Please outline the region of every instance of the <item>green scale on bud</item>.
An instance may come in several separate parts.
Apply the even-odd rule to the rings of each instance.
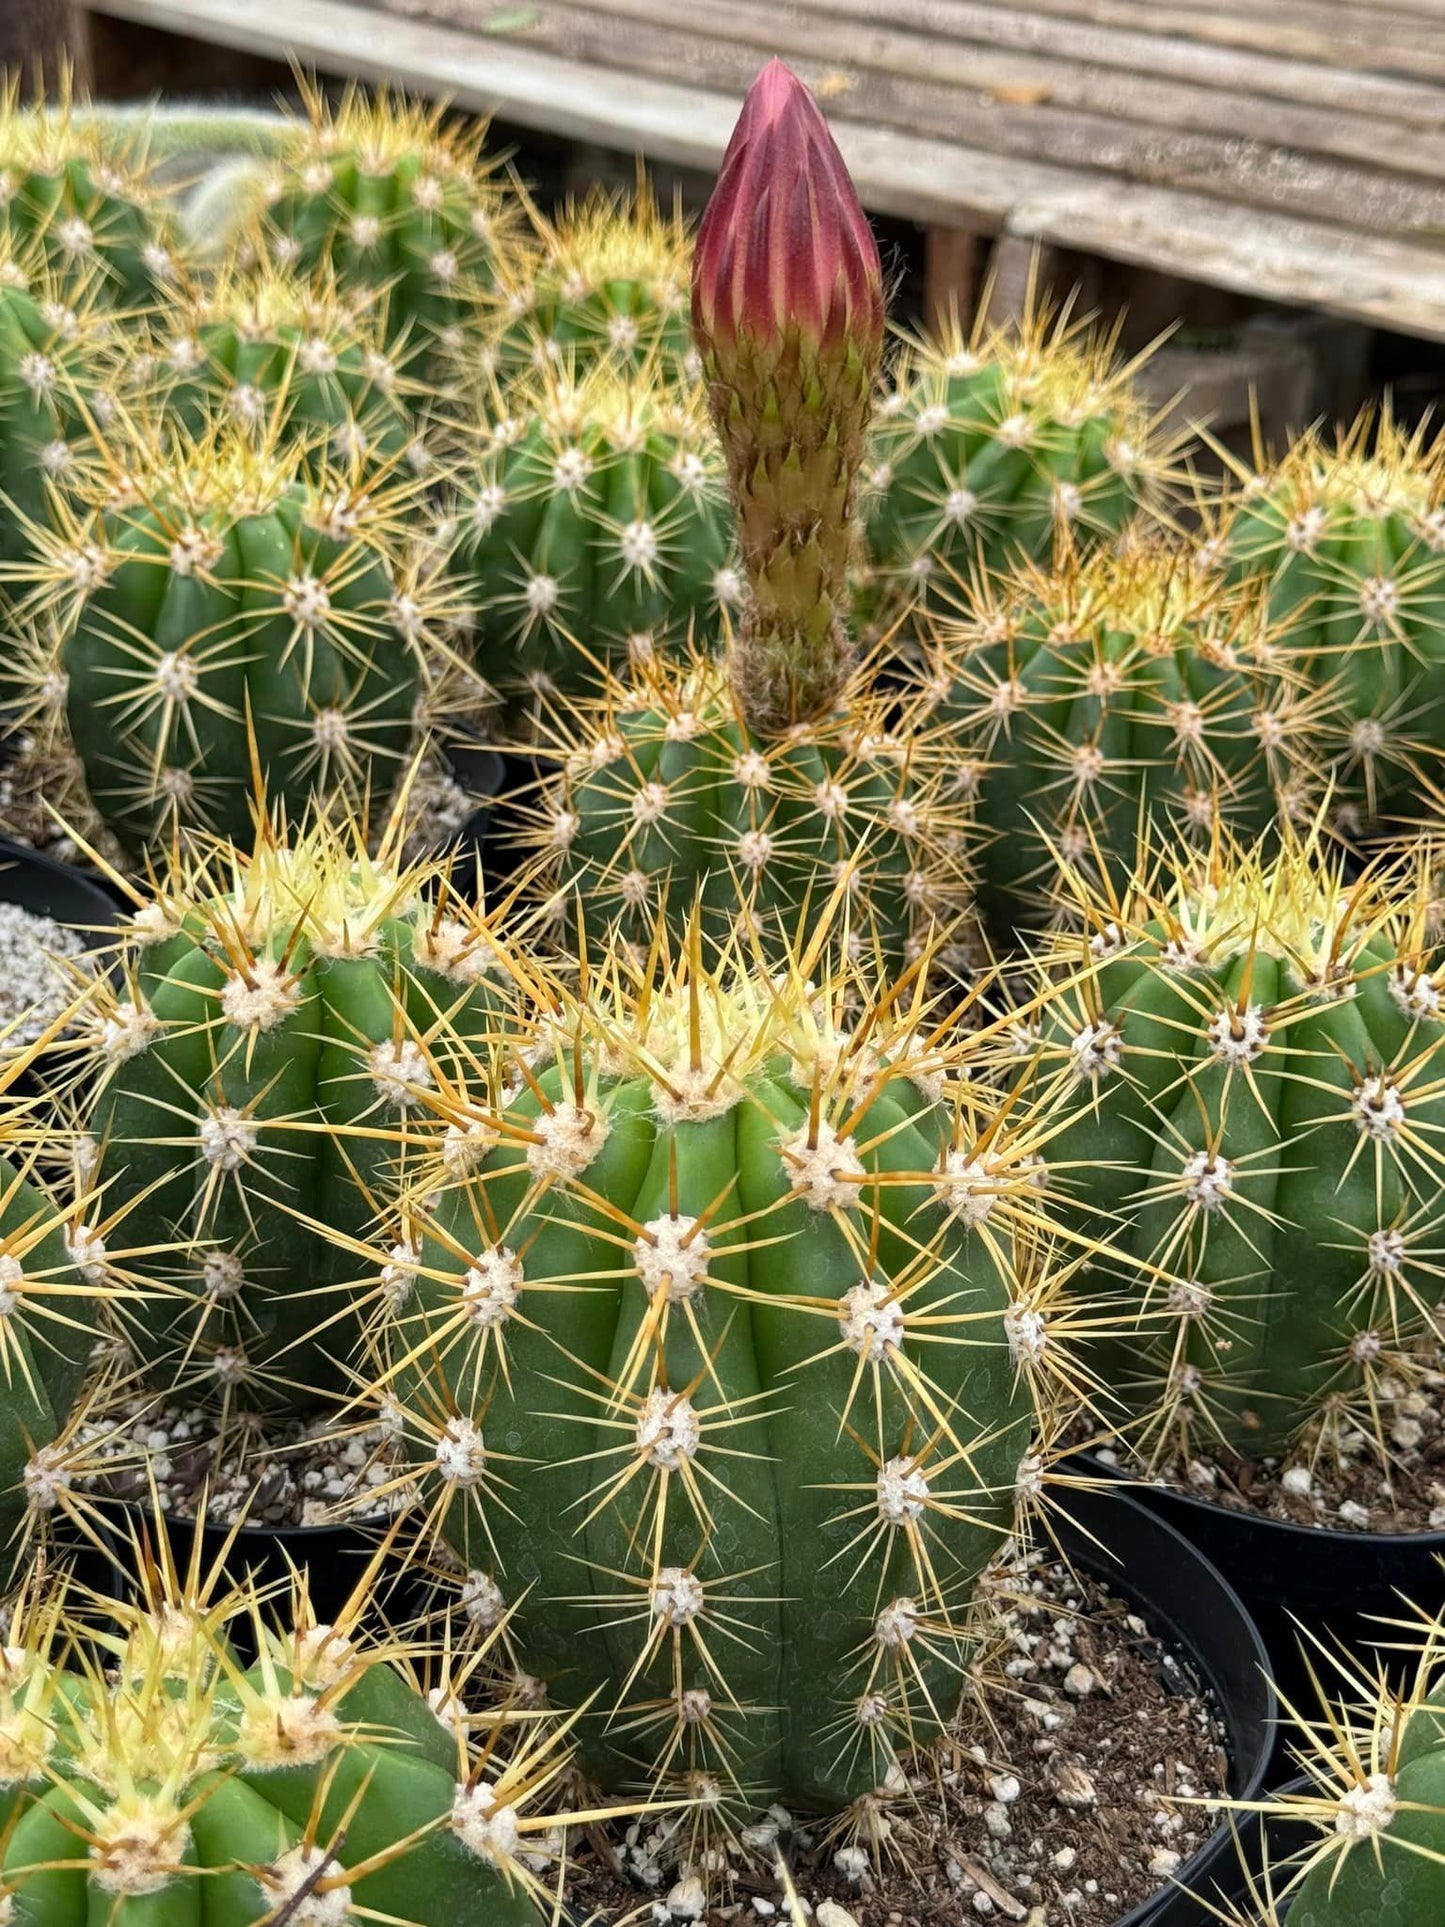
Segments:
[[[486,124],[452,125],[441,108],[350,86],[334,109],[317,88],[305,89],[307,115],[271,159],[255,189],[256,219],[252,244],[274,267],[307,275],[329,269],[340,287],[374,301],[385,295],[387,319],[397,336],[422,355],[460,350],[466,329],[478,323],[499,259],[509,248],[516,212],[482,151]],[[220,180],[217,193],[232,191]]]
[[[1441,986],[1423,943],[1424,894],[1386,872],[1351,885],[1314,839],[1287,838],[1277,855],[1220,844],[1209,854],[1149,856],[1130,891],[1095,895],[1079,884],[1084,933],[1059,943],[1067,980],[1043,1026],[1061,1100],[1074,1119],[1056,1143],[1057,1158],[1075,1165],[1074,1189],[1086,1232],[1113,1248],[1100,1265],[1102,1303],[1137,1316],[1137,1335],[1105,1345],[1099,1371],[1131,1418],[1125,1428],[1155,1461],[1222,1445],[1250,1458],[1335,1451],[1356,1433],[1375,1440],[1383,1457],[1387,1380],[1409,1387],[1443,1288],[1435,1253],[1442,1197],[1445,1049]]]
[[[600,360],[634,372],[659,366],[672,376],[695,380],[695,357],[687,315],[692,243],[680,211],[665,217],[644,177],[632,196],[596,190],[551,221],[532,211],[537,241],[499,265],[494,328],[481,350],[489,373],[506,382],[529,369],[563,366],[583,374]]]
[[[1237,580],[1257,582],[1264,589],[1273,626],[1301,673],[1328,696],[1333,714],[1322,748],[1339,828],[1351,834],[1390,814],[1418,807],[1421,780],[1439,781],[1445,748],[1445,441],[1421,426],[1408,434],[1388,416],[1363,416],[1332,443],[1316,432],[1301,437],[1278,465],[1241,473],[1206,541],[1207,558]]]
[[[870,561],[886,588],[922,598],[930,607],[956,606],[977,569],[1000,573],[1022,560],[1048,565],[1062,537],[1080,551],[1120,533],[1139,511],[1161,507],[1173,469],[1173,455],[1133,389],[1139,362],[1123,363],[1111,337],[1095,335],[1076,319],[1033,305],[1010,329],[982,326],[966,339],[956,323],[905,347],[875,419],[863,504]]]
[[[151,182],[143,121],[124,136],[64,100],[59,108],[21,108],[19,79],[0,86],[0,235],[16,252],[38,246],[59,284],[89,289],[112,307],[131,308],[148,305],[174,289],[182,260],[174,216]]]
[[[40,632],[57,636],[59,655],[39,677],[31,708],[61,705],[97,813],[132,852],[192,828],[218,832],[242,843],[250,831],[254,765],[274,802],[297,816],[316,792],[354,803],[389,795],[411,748],[419,709],[446,665],[437,635],[446,599],[404,540],[420,484],[414,478],[381,486],[362,468],[311,467],[301,447],[260,447],[233,421],[213,422],[199,439],[123,420],[109,432],[96,460],[94,486],[53,502],[57,522],[24,572]]]
[[[949,788],[980,834],[970,843],[978,874],[979,907],[1000,945],[1012,944],[1018,930],[1066,920],[1073,908],[1065,865],[1096,882],[1123,886],[1134,863],[1140,829],[1151,817],[1186,841],[1205,846],[1220,826],[1248,841],[1268,830],[1282,804],[1299,803],[1316,737],[1312,703],[1298,693],[1257,598],[1228,590],[1221,577],[1165,538],[1140,537],[1117,551],[1098,551],[980,585],[968,616],[938,621],[930,647],[929,685],[937,699],[933,725],[948,741]]]
[[[340,1388],[355,1346],[360,1300],[386,1283],[362,1287],[348,1241],[373,1232],[401,1134],[433,1069],[412,1037],[444,1023],[449,1040],[478,1040],[495,1024],[506,986],[490,922],[452,890],[442,861],[404,866],[397,855],[410,828],[399,803],[372,858],[363,826],[322,818],[296,834],[261,816],[250,855],[225,844],[171,873],[133,915],[117,956],[118,991],[96,996],[77,1059],[97,1074],[86,1122],[106,1199],[132,1204],[136,1236],[176,1248],[156,1261],[155,1275],[172,1299],[130,1323],[132,1346],[153,1382],[254,1407],[279,1403],[301,1408]]]
[[[633,377],[605,362],[575,382],[566,371],[549,371],[494,402],[500,411],[481,427],[482,450],[474,465],[463,459],[451,575],[458,594],[473,610],[476,668],[501,694],[541,701],[595,687],[606,665],[617,658],[648,658],[697,629],[716,631],[720,612],[743,594],[718,450],[696,393],[666,383],[655,368]]]
[[[253,1593],[214,1598],[214,1579],[183,1581],[139,1551],[144,1603],[111,1605],[37,1585],[12,1612],[0,1661],[0,1822],[0,1890],[7,1919],[34,1927],[79,1927],[96,1918],[156,1927],[236,1927],[281,1917],[312,1927],[356,1927],[370,1919],[404,1920],[418,1927],[537,1927],[548,1915],[545,1888],[524,1862],[557,1821],[537,1808],[537,1796],[566,1766],[555,1732],[533,1732],[503,1760],[497,1754],[498,1721],[476,1720],[476,1739],[447,1713],[451,1700],[426,1694],[391,1651],[359,1636],[357,1594],[336,1624],[317,1624],[302,1597],[274,1624]],[[231,1643],[233,1634],[259,1653],[246,1667]]]
[[[1015,1252],[1040,1234],[1044,1205],[1025,1105],[1006,1118],[977,1104],[959,1046],[937,1040],[919,1008],[851,970],[815,987],[804,980],[817,955],[765,978],[737,962],[664,961],[660,929],[644,966],[606,963],[583,998],[554,987],[540,1016],[490,1072],[474,1060],[427,1097],[449,1141],[403,1200],[421,1246],[413,1299],[386,1306],[373,1332],[420,1484],[425,1517],[474,1576],[515,1607],[515,1647],[557,1707],[590,1709],[577,1726],[585,1766],[603,1785],[649,1784],[736,1815],[776,1798],[834,1808],[881,1785],[896,1757],[946,1724],[968,1664],[976,1582],[1014,1524],[1017,1479],[1030,1460],[1035,1404],[1050,1402],[1046,1307],[1011,1299]]]

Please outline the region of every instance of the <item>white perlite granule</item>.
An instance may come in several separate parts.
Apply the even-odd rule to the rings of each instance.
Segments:
[[[79,958],[86,953],[86,944],[74,931],[42,915],[35,914],[14,903],[0,902],[0,1033],[0,1049],[32,1043],[65,1008],[75,994],[75,982],[56,957]]]

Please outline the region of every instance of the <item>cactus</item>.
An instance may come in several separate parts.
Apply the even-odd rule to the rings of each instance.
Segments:
[[[883,328],[882,270],[868,224],[822,116],[799,81],[775,61],[751,89],[700,230],[694,265],[693,318],[716,427],[726,457],[747,586],[737,630],[720,665],[690,657],[645,665],[634,690],[615,683],[594,703],[558,717],[564,767],[542,805],[539,838],[558,854],[559,906],[578,895],[644,934],[664,893],[677,929],[701,901],[710,935],[721,941],[737,922],[775,942],[809,903],[819,908],[837,882],[851,880],[856,900],[851,932],[897,962],[954,910],[956,853],[950,822],[935,809],[928,739],[909,740],[917,706],[896,733],[869,665],[857,666],[847,627],[854,493]],[[795,231],[800,206],[817,216]]]
[[[422,398],[418,384],[408,379],[406,343],[384,349],[392,334],[384,315],[342,297],[325,271],[308,281],[284,272],[252,274],[229,270],[166,311],[166,335],[156,341],[154,352],[137,355],[135,340],[126,339],[113,376],[131,410],[166,410],[192,435],[202,434],[209,419],[227,415],[260,443],[291,436],[343,469],[358,461],[381,468],[403,461],[425,475],[432,459],[421,432]]]
[[[496,297],[500,329],[482,350],[491,371],[505,381],[526,370],[564,364],[583,374],[599,359],[635,371],[658,364],[670,374],[684,372],[694,358],[686,314],[692,240],[679,210],[664,217],[645,177],[630,197],[597,189],[550,221],[533,211],[540,244],[535,255],[520,253],[500,277]]]
[[[401,1664],[405,1656],[360,1632],[361,1586],[335,1624],[317,1624],[300,1590],[275,1624],[252,1592],[222,1595],[194,1557],[186,1575],[143,1555],[141,1601],[97,1608],[79,1594],[35,1585],[12,1611],[0,1669],[0,1715],[8,1744],[1,1881],[17,1918],[63,1925],[95,1914],[255,1921],[283,1917],[311,1923],[380,1917],[432,1927],[538,1927],[550,1914],[546,1889],[525,1862],[557,1821],[537,1806],[566,1765],[565,1743],[555,1730],[536,1729],[503,1754],[503,1720],[454,1721],[450,1699],[424,1697]],[[249,1666],[236,1654],[241,1640],[258,1652]]]
[[[387,317],[398,335],[422,354],[460,349],[464,328],[475,324],[515,224],[514,206],[482,152],[487,126],[453,124],[442,107],[411,102],[382,90],[373,96],[352,85],[333,109],[318,86],[304,88],[306,113],[269,159],[255,195],[255,246],[272,265],[309,276],[324,268],[334,273],[339,286],[373,300],[385,293]]]
[[[0,83],[0,234],[17,253],[36,246],[59,283],[96,292],[113,308],[145,307],[173,289],[184,260],[174,215],[151,181],[143,120],[126,129],[75,111],[67,92],[59,107],[21,107],[19,78]]]
[[[576,382],[567,370],[547,370],[496,404],[507,411],[484,426],[485,451],[463,483],[458,503],[453,578],[475,612],[477,669],[500,690],[541,701],[594,687],[603,664],[620,655],[648,656],[698,627],[716,630],[719,610],[741,594],[718,452],[696,396],[666,383],[655,369],[630,378],[604,363]]]
[[[1352,884],[1318,837],[1287,834],[1278,854],[1219,841],[1208,853],[1147,856],[1128,891],[1105,896],[1079,884],[1083,933],[1060,944],[1070,976],[1043,1028],[1075,1121],[1056,1143],[1089,1230],[1116,1250],[1106,1302],[1137,1313],[1137,1335],[1105,1344],[1098,1369],[1131,1415],[1138,1449],[1157,1461],[1220,1444],[1246,1457],[1334,1455],[1363,1435],[1386,1456],[1391,1388],[1419,1382],[1418,1347],[1442,1294],[1433,1241],[1440,1208],[1445,1041],[1440,982],[1423,935],[1428,903],[1412,874],[1381,869]]]
[[[751,729],[722,663],[695,656],[644,666],[630,682],[615,682],[555,733],[560,769],[532,813],[532,840],[549,860],[542,873],[555,915],[580,906],[592,928],[612,924],[629,940],[647,940],[659,907],[670,908],[674,930],[698,907],[708,936],[720,942],[737,927],[774,946],[794,931],[810,905],[817,913],[836,888],[846,891],[850,905],[848,939],[855,952],[875,948],[894,964],[916,958],[966,907],[969,886],[960,844],[962,815],[943,801],[938,768],[948,767],[947,745],[930,732],[926,702],[876,690],[865,666],[836,715],[777,740]]]
[[[988,1051],[929,1021],[921,994],[867,973],[825,971],[826,932],[776,972],[750,970],[740,949],[704,966],[697,930],[674,958],[659,924],[642,965],[586,956],[580,995],[555,984],[499,1058],[456,1052],[417,1086],[448,1137],[404,1195],[415,1248],[412,1293],[381,1304],[373,1334],[418,1478],[425,1521],[472,1571],[472,1592],[516,1603],[516,1647],[555,1705],[598,1708],[579,1728],[585,1764],[604,1786],[648,1778],[733,1812],[778,1796],[834,1807],[878,1785],[895,1756],[945,1723],[965,1665],[974,1582],[1014,1521],[1015,1483],[1039,1405],[1051,1404],[1058,1348],[1046,1344],[1050,1283],[1029,1301],[1009,1297],[1019,1247],[1034,1247],[1044,1222],[1040,1120],[1026,1104],[994,1111],[966,1079]]]
[[[163,874],[149,900],[127,886],[137,906],[119,947],[115,988],[100,987],[79,1044],[58,1054],[57,1084],[83,1073],[93,1090],[85,1120],[106,1199],[131,1203],[140,1237],[177,1248],[155,1271],[173,1301],[132,1322],[132,1345],[153,1382],[242,1405],[306,1407],[343,1385],[364,1294],[345,1241],[373,1228],[385,1175],[401,1155],[389,1141],[395,1125],[403,1143],[421,1061],[405,1025],[475,1039],[492,1027],[506,994],[492,922],[452,892],[444,858],[403,866],[396,856],[409,831],[403,794],[369,856],[365,824],[320,817],[292,834],[280,812],[258,815],[254,850],[219,842]]]
[[[1324,1648],[1311,1656],[1321,1706],[1297,1709],[1286,1738],[1307,1783],[1260,1803],[1272,1839],[1278,1822],[1288,1827],[1287,1848],[1268,1853],[1262,1877],[1252,1883],[1250,1912],[1229,1915],[1244,1927],[1338,1927],[1415,1927],[1439,1917],[1445,1893],[1445,1625],[1412,1604],[1391,1643],[1397,1657],[1391,1666]]]
[[[1173,449],[1135,393],[1134,380],[1143,357],[1124,363],[1114,335],[1094,333],[1067,308],[1057,314],[1032,298],[1015,329],[990,328],[983,318],[967,338],[956,321],[905,346],[876,417],[863,505],[871,563],[885,580],[936,607],[955,606],[979,564],[990,573],[1005,571],[1022,559],[1047,566],[1062,535],[1080,550],[1120,532],[1141,510],[1156,511],[1166,504],[1175,466]]]
[[[33,679],[31,715],[42,719],[62,701],[70,737],[84,764],[91,800],[108,827],[132,852],[198,826],[242,841],[249,832],[253,757],[274,800],[296,815],[314,791],[354,800],[389,792],[411,747],[417,709],[441,649],[436,626],[445,614],[445,595],[406,556],[402,535],[420,485],[414,477],[380,485],[363,468],[323,466],[313,477],[300,449],[257,444],[232,421],[220,421],[197,437],[119,422],[105,440],[93,486],[52,502],[57,526],[37,535],[38,558],[21,569],[39,634],[57,638],[60,653]]]
[[[1445,441],[1422,425],[1408,433],[1388,414],[1364,414],[1332,442],[1316,431],[1302,436],[1277,465],[1269,466],[1259,451],[1253,471],[1236,464],[1240,486],[1227,497],[1205,542],[1207,558],[1236,578],[1264,585],[1272,622],[1304,675],[1330,696],[1334,718],[1324,746],[1342,829],[1355,830],[1417,803],[1421,775],[1439,780],[1445,739]]]
[[[67,290],[55,279],[34,247],[9,250],[0,242],[0,563],[15,563],[31,552],[37,531],[49,524],[50,486],[73,478],[89,447],[88,402],[93,403],[102,363],[103,321],[82,289]]]
[[[1220,822],[1245,841],[1263,834],[1298,787],[1319,727],[1315,703],[1292,685],[1288,662],[1256,601],[1230,590],[1179,545],[1146,537],[1119,551],[1064,557],[1048,570],[1027,564],[1013,577],[980,586],[968,616],[936,625],[931,667],[938,729],[948,737],[952,786],[980,832],[975,849],[980,907],[1001,944],[1011,942],[1017,929],[1059,921],[1072,909],[1060,862],[1122,886],[1134,861],[1139,828],[1152,814],[1183,839],[1206,844]]]

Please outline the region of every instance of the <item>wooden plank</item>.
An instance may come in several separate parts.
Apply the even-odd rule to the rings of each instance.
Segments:
[[[956,318],[966,330],[972,321],[977,299],[979,271],[983,247],[982,239],[975,233],[949,227],[930,226],[925,235],[925,314],[931,324],[940,328]]]
[[[86,19],[75,0],[0,0],[0,70],[9,69],[21,75],[27,89],[41,78],[52,91],[64,65],[69,65],[81,86],[87,85],[89,51]]]
[[[848,76],[852,84],[827,96],[834,118],[891,126],[948,140],[964,130],[970,144],[1014,160],[1044,161],[1074,173],[1104,172],[1219,197],[1249,207],[1347,223],[1378,234],[1445,234],[1445,182],[1340,161],[1271,143],[1234,139],[1167,126],[1138,126],[1101,115],[976,94],[962,101],[955,86],[860,68]],[[788,33],[771,8],[734,6],[731,0],[691,0],[686,28],[668,24],[660,0],[612,0],[608,10],[549,0],[526,31],[527,45],[588,66],[608,66],[629,74],[688,77],[698,85],[740,92]],[[366,0],[387,12],[478,32],[495,13],[496,0]],[[832,50],[799,63],[807,79],[823,79],[831,68]],[[759,37],[723,38],[720,31],[735,13],[743,16],[735,31]],[[636,33],[632,15],[647,14],[647,32]]]
[[[820,36],[834,17],[1014,52],[1026,57],[1073,62],[1087,68],[1113,68],[1131,76],[1178,80],[1199,88],[1246,92],[1350,114],[1375,115],[1434,131],[1445,125],[1445,91],[1439,85],[1213,45],[1173,35],[1092,24],[1009,4],[1009,0],[893,0],[882,8],[873,0],[795,0],[799,10],[815,18]]]
[[[1445,57],[1432,36],[1422,40],[1419,20],[1395,8],[1363,15],[1356,9],[1330,8],[1304,0],[1270,0],[1255,13],[1218,12],[1189,0],[1065,0],[999,0],[1021,12],[1036,12],[1207,42],[1215,45],[1315,60],[1327,65],[1378,73],[1397,73],[1406,79],[1445,72]]]
[[[1429,338],[1445,339],[1445,256],[1436,250],[1355,232],[1336,224],[1260,214],[1247,218],[1207,197],[1128,183],[1103,174],[1082,182],[1065,170],[1024,161],[1005,161],[974,148],[840,120],[834,129],[866,206],[925,223],[991,228],[1011,216],[1018,232],[1245,293],[1318,307]],[[370,81],[385,79],[574,139],[588,139],[685,165],[715,167],[737,112],[737,96],[638,77],[621,88],[614,73],[589,71],[542,53],[416,22],[384,17],[339,0],[250,0],[243,18],[232,0],[91,0],[93,11],[260,53],[273,53]]]
[[[1047,106],[1149,126],[1192,130],[1220,140],[1235,136],[1255,147],[1260,128],[1269,128],[1270,144],[1372,166],[1391,174],[1420,174],[1435,183],[1445,171],[1445,87],[1410,90],[1431,102],[1430,126],[1414,125],[1405,140],[1396,117],[1313,107],[1220,86],[1204,86],[1094,65],[1074,55],[1044,56],[986,46],[944,34],[940,28],[906,31],[866,25],[868,0],[823,0],[823,4],[777,5],[774,0],[688,0],[686,32],[715,40],[772,49],[801,63],[823,61],[855,90],[861,70],[978,92],[1003,104]],[[676,0],[571,0],[570,10],[668,29],[678,18]],[[492,15],[495,0],[361,0],[369,4],[469,26]],[[527,30],[527,43],[556,46],[565,14],[549,7],[549,19]],[[985,14],[986,8],[958,8],[956,14]],[[861,117],[874,118],[864,103]]]

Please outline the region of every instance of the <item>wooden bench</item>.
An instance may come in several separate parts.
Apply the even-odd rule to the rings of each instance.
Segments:
[[[551,133],[711,170],[720,156],[747,81],[772,52],[789,59],[821,95],[866,205],[927,227],[932,299],[970,290],[980,236],[1002,236],[994,267],[1002,282],[1019,274],[1036,244],[1078,250],[1261,298],[1322,309],[1414,335],[1445,339],[1445,0],[711,0],[88,0],[92,11],[247,52],[283,55],[323,71],[397,83]]]

